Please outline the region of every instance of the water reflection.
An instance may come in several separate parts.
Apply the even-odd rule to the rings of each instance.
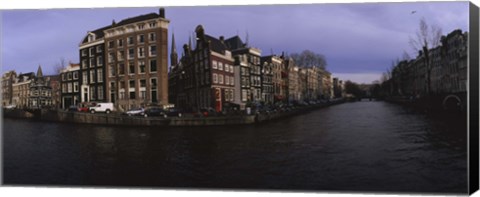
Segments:
[[[236,126],[160,128],[112,127],[89,125],[78,125],[58,124],[5,119],[5,145],[5,182],[11,184],[55,184],[166,187],[280,189],[313,190],[407,191],[420,192],[466,192],[466,124],[460,119],[439,120],[392,104],[381,102],[357,102],[334,106],[294,117],[257,125]]]

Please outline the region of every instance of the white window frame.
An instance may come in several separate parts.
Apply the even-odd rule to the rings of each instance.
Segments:
[[[214,84],[218,83],[218,76],[215,72],[213,75],[213,83],[216,83]]]

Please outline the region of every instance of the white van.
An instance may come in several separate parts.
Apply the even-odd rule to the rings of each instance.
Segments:
[[[89,108],[90,113],[93,113],[91,114],[98,112],[104,112],[108,114],[113,111],[114,111],[114,108],[113,103],[97,103],[96,106],[90,107]]]

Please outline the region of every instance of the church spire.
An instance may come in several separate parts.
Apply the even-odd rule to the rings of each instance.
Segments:
[[[174,33],[172,33],[172,39],[171,54],[170,56],[171,60],[171,64],[172,66],[176,66],[178,63],[178,56],[176,48],[175,40],[174,35]]]
[[[37,78],[43,77],[43,73],[40,64],[37,71]]]

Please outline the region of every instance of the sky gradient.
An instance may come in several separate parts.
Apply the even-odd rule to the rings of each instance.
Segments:
[[[442,28],[444,35],[458,28],[468,32],[468,2],[422,2],[418,3],[371,3],[335,4],[235,6],[166,7],[166,18],[170,20],[169,33],[169,43],[171,38],[171,32],[175,33],[178,52],[197,26],[202,23],[207,34],[216,37],[223,35],[227,38],[238,34],[245,42],[247,31],[249,36],[249,44],[262,50],[262,55],[281,54],[283,50],[288,53],[300,52],[306,49],[325,55],[327,62],[327,69],[342,80],[350,80],[360,83],[369,83],[380,78],[381,73],[391,66],[392,59],[401,58],[403,51],[409,52],[412,58],[416,55],[408,44],[409,37],[414,36],[421,18],[424,17],[429,24],[435,24]],[[58,9],[36,10],[1,10],[1,55],[2,73],[14,69],[17,73],[35,72],[41,64],[45,74],[54,74],[54,66],[63,58],[67,61],[78,63],[79,59],[78,45],[86,33],[123,19],[153,12],[158,12],[158,8],[98,8],[94,9]]]

